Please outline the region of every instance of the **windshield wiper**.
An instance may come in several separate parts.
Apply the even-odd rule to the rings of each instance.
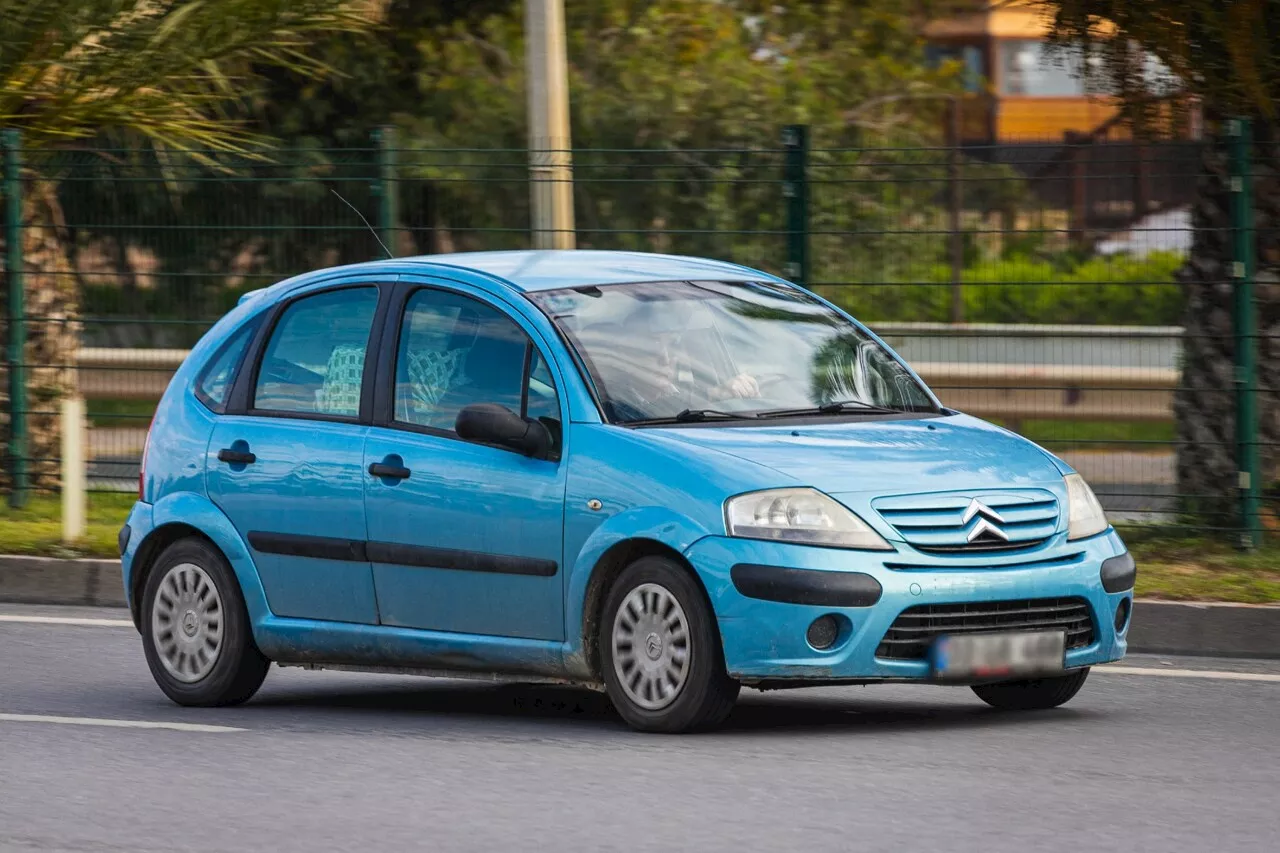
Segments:
[[[689,422],[713,419],[752,419],[758,417],[757,413],[749,412],[731,412],[713,409],[685,409],[673,417],[676,422]]]
[[[623,422],[624,425],[656,425],[676,423],[687,423],[711,420],[729,420],[754,419],[760,416],[753,412],[731,412],[713,409],[685,409],[673,416],[667,417],[652,418]]]
[[[838,414],[850,409],[855,409],[862,412],[881,414],[904,414],[903,410],[879,406],[854,399],[849,400],[828,402],[814,407],[776,410],[760,413],[760,417],[772,418],[816,414]]]

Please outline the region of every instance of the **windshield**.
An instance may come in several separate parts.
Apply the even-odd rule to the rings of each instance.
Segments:
[[[813,413],[818,411],[937,412],[931,397],[894,357],[856,325],[801,290],[786,285],[748,282],[660,282],[587,287],[530,294],[530,298],[557,324],[575,348],[593,378],[607,417],[616,424],[710,417],[745,417]]]

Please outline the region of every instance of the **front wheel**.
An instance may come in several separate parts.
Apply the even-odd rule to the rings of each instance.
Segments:
[[[608,695],[621,716],[632,728],[642,731],[676,733],[712,728],[729,716],[741,686],[726,674],[718,629],[699,586],[684,568],[664,557],[644,557],[627,567],[613,584],[606,600],[599,636],[603,674]]]
[[[1057,707],[1064,704],[1074,697],[1082,687],[1090,670],[1085,668],[1060,676],[1045,678],[1003,682],[972,686],[974,693],[987,704],[1003,710],[1043,710]]]

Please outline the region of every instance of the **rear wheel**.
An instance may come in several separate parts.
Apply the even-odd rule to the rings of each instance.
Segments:
[[[712,728],[729,716],[741,686],[726,674],[718,629],[700,588],[685,569],[666,557],[650,556],[636,561],[625,569],[612,586],[605,603],[599,638],[604,680],[610,699],[629,726],[641,731],[677,733]]]
[[[990,706],[1005,710],[1040,710],[1054,708],[1066,703],[1076,695],[1084,684],[1089,672],[1088,667],[1062,676],[972,686],[975,694]]]
[[[247,611],[235,575],[219,551],[202,539],[188,538],[177,541],[164,550],[147,578],[143,599],[142,632],[146,661],[159,687],[175,703],[190,706],[218,706],[242,703],[252,697],[263,683],[270,664],[253,642]]]

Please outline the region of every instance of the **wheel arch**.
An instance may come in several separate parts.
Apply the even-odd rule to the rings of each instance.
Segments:
[[[248,612],[251,627],[256,634],[257,628],[271,613],[261,580],[247,545],[228,517],[206,496],[192,492],[178,492],[165,497],[154,505],[152,521],[154,526],[144,539],[133,561],[130,582],[130,603],[135,622],[140,618],[141,596],[146,575],[152,570],[156,557],[170,544],[185,536],[196,536],[210,543],[229,564],[237,581]],[[157,547],[142,551],[154,541]]]
[[[139,545],[133,559],[133,568],[130,579],[129,600],[131,617],[136,629],[141,630],[141,607],[146,584],[159,557],[170,545],[187,538],[199,538],[221,553],[225,559],[226,555],[214,541],[197,528],[184,522],[172,521],[152,529]]]
[[[633,537],[616,542],[605,551],[596,562],[587,585],[584,597],[580,637],[583,659],[593,681],[603,682],[603,664],[600,651],[599,632],[608,591],[626,568],[641,558],[656,556],[667,558],[688,573],[699,591],[719,637],[720,631],[710,599],[702,579],[692,565],[679,551],[659,540],[643,537]]]

